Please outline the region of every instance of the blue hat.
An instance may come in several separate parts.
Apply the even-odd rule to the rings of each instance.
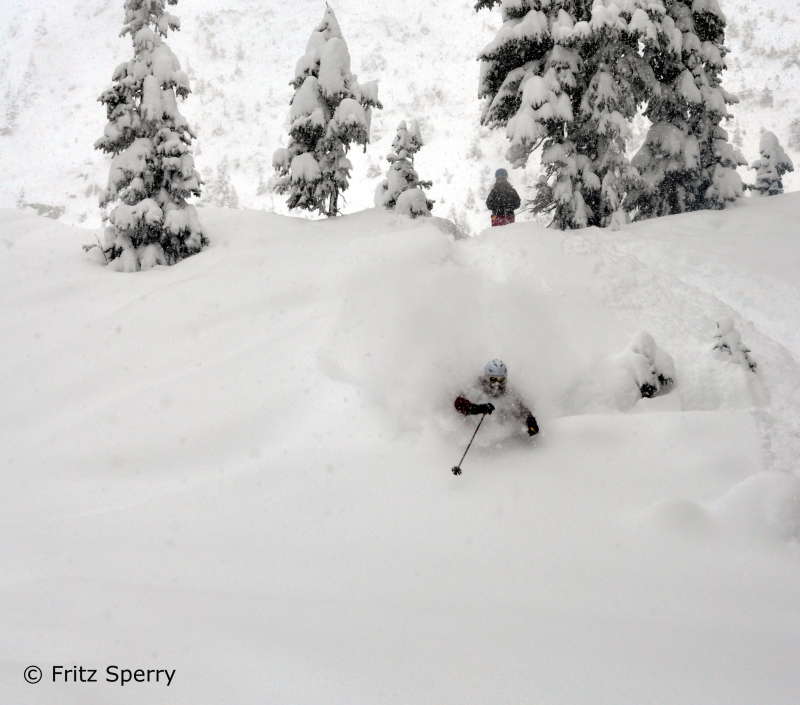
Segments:
[[[496,170],[495,174],[495,178],[503,177],[507,178],[508,177],[508,173],[504,168],[500,168]]]

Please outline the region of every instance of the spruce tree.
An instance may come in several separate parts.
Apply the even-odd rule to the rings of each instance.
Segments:
[[[178,109],[177,97],[185,98],[190,94],[189,80],[165,40],[169,30],[179,30],[179,19],[165,11],[165,4],[175,5],[178,0],[124,0],[125,22],[121,35],[131,35],[134,52],[133,58],[117,67],[112,78],[113,84],[98,100],[106,106],[108,122],[103,135],[95,144],[96,148],[113,155],[107,187],[100,195],[100,207],[118,202],[107,218],[104,253],[120,270],[133,271],[159,264],[173,264],[201,250],[208,242],[194,206],[187,204],[187,197],[200,195],[201,178],[195,168],[190,146],[195,135]]]
[[[792,160],[785,152],[776,136],[771,131],[765,131],[761,136],[759,148],[761,157],[749,167],[757,172],[755,185],[748,187],[764,196],[770,196],[783,193],[782,177],[785,173],[794,171]]]
[[[350,72],[350,55],[332,8],[327,5],[323,20],[311,35],[304,55],[297,63],[294,79],[291,83],[296,91],[291,102],[289,140],[288,148],[277,149],[272,160],[279,177],[275,191],[288,194],[289,208],[299,208],[334,217],[339,211],[339,195],[347,189],[352,165],[346,155],[352,143],[362,144],[365,151],[369,140],[371,109],[383,107],[378,99],[377,83],[371,82],[359,84],[356,75]]]
[[[414,159],[417,152],[424,145],[417,120],[413,120],[409,129],[404,121],[400,123],[394,140],[392,144],[392,152],[385,157],[390,164],[386,179],[381,182],[376,189],[375,196],[375,206],[393,210],[401,194],[410,190],[419,190],[426,189],[431,187],[432,181],[421,181],[414,167]],[[432,209],[434,202],[424,197],[427,213]],[[415,210],[411,215],[418,215]],[[407,196],[405,201],[413,197]],[[415,200],[420,201],[418,195]]]
[[[733,319],[729,317],[725,317],[716,322],[717,330],[714,336],[715,342],[713,349],[721,359],[725,359],[748,368],[755,373],[758,365],[750,356],[751,350],[741,341],[741,334],[735,327]]]
[[[503,24],[495,39],[480,52],[481,70],[478,95],[486,101],[480,122],[491,127],[505,127],[510,146],[506,155],[512,166],[522,167],[535,149],[542,147],[545,176],[539,181],[533,211],[552,213],[554,227],[578,227],[588,224],[583,188],[585,183],[590,187],[599,186],[596,176],[587,170],[587,159],[577,152],[567,133],[566,125],[573,122],[576,108],[579,104],[579,75],[581,60],[575,48],[574,25],[582,3],[577,0],[522,0],[512,3],[495,0],[479,0],[475,10],[501,5]]]
[[[578,117],[571,128],[577,151],[591,159],[590,170],[600,183],[585,193],[589,225],[617,227],[629,219],[623,205],[628,193],[643,186],[643,181],[626,156],[627,140],[631,137],[630,124],[641,104],[651,97],[656,78],[639,48],[651,45],[657,40],[661,15],[657,4],[645,1],[622,4],[612,0],[597,0],[592,4],[590,20],[576,24],[575,32],[580,38],[579,51],[582,61],[583,87]]]
[[[644,114],[653,122],[644,144],[633,160],[647,185],[628,196],[628,205],[639,219],[703,209],[720,209],[741,196],[743,187],[735,167],[745,163],[740,153],[729,144],[727,133],[721,125],[722,120],[730,116],[726,107],[739,101],[721,87],[721,73],[724,69],[727,50],[723,43],[726,20],[716,0],[664,0],[665,12],[656,42],[645,47],[645,54],[658,81]]]
[[[738,100],[723,90],[720,79],[727,50],[724,46],[725,19],[716,0],[514,0],[478,0],[476,10],[501,4],[504,22],[494,41],[481,52],[480,96],[487,99],[481,122],[492,127],[504,127],[511,144],[506,157],[515,166],[524,166],[531,152],[541,146],[545,171],[536,188],[533,211],[552,214],[554,227],[565,228],[615,224],[627,218],[624,210],[634,210],[639,218],[705,208],[721,208],[742,195],[742,185],[735,168],[745,161],[729,143],[720,122],[728,116],[727,106]],[[644,145],[630,164],[624,154],[631,120],[645,103],[645,114],[653,123]]]
[[[626,142],[630,135],[630,124],[640,104],[650,96],[655,77],[638,48],[652,43],[657,35],[660,16],[657,6],[647,0],[618,3],[613,0],[596,0],[575,5],[576,21],[571,30],[561,14],[561,37],[557,36],[547,63],[558,66],[559,45],[570,48],[571,63],[558,79],[564,85],[564,75],[570,80],[565,92],[569,93],[572,104],[572,119],[563,119],[563,136],[545,138],[542,159],[545,169],[544,177],[540,179],[533,205],[533,212],[551,212],[554,216],[552,226],[564,229],[591,226],[618,226],[629,219],[622,206],[628,193],[642,186],[642,179],[626,157]],[[537,121],[553,120],[548,116]]]
[[[660,17],[657,4],[644,0],[620,4],[607,0],[523,0],[502,5],[504,24],[493,42],[478,55],[482,63],[480,93],[486,100],[482,123],[494,127],[504,127],[511,144],[506,157],[515,166],[524,166],[530,154],[541,145],[545,173],[537,185],[532,211],[553,214],[552,226],[564,229],[597,225],[604,226],[625,217],[620,208],[628,192],[642,182],[624,155],[630,122],[654,82],[650,68],[638,50],[640,44],[654,41]],[[497,5],[493,0],[481,0],[475,9]]]

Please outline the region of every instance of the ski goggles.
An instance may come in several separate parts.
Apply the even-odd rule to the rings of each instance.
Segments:
[[[499,377],[495,376],[490,376],[488,381],[492,384],[505,384],[506,380],[507,379],[503,376]]]

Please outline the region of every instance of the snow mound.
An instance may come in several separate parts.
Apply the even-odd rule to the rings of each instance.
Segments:
[[[409,189],[401,193],[397,198],[395,208],[397,214],[409,216],[413,218],[421,216],[427,217],[431,215],[428,207],[426,193],[421,189],[417,188],[415,189]]]
[[[785,473],[767,471],[750,476],[735,485],[716,501],[708,505],[682,497],[672,497],[659,501],[639,515],[639,520],[646,524],[663,527],[697,536],[725,535],[730,536],[743,536],[751,539],[771,541],[797,541],[800,537],[800,478]]]
[[[733,487],[710,508],[711,513],[719,524],[729,530],[767,538],[782,540],[800,540],[800,478],[782,472],[763,472],[748,478]]]
[[[691,535],[706,535],[711,529],[713,524],[711,514],[708,509],[699,503],[683,497],[670,497],[659,501],[640,514],[638,518],[642,523],[669,528],[673,531],[684,532]]]

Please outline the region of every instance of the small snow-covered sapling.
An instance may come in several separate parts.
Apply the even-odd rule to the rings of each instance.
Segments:
[[[716,341],[713,350],[718,352],[723,356],[729,356],[732,362],[747,366],[751,371],[756,372],[757,363],[751,359],[749,354],[751,351],[741,340],[741,334],[735,327],[733,319],[729,317],[725,317],[716,322],[717,330],[714,337]]]
[[[759,146],[761,157],[752,164],[750,168],[756,170],[757,174],[756,183],[750,188],[763,196],[770,196],[783,193],[782,177],[785,173],[794,171],[792,160],[786,153],[774,133],[766,130],[761,137]]]
[[[643,357],[647,364],[644,369],[649,368],[649,375],[639,379],[641,395],[649,398],[661,393],[665,393],[674,383],[675,371],[673,358],[659,347],[652,335],[644,331],[638,331],[633,337],[627,349],[630,354]]]
[[[416,154],[424,144],[417,119],[413,120],[408,128],[405,121],[401,122],[392,145],[392,151],[386,158],[390,165],[386,178],[377,186],[374,201],[376,207],[395,211],[412,217],[429,215],[434,202],[426,197],[423,190],[430,187],[433,182],[420,180],[419,176],[414,167],[414,159]]]
[[[652,335],[644,331],[638,331],[633,337],[629,345],[617,358],[633,377],[638,387],[642,397],[648,398],[667,392],[674,383],[675,375],[674,361],[671,356],[659,347]]]

